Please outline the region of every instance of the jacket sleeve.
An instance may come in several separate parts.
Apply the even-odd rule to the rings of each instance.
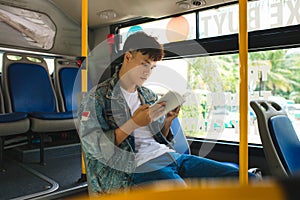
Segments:
[[[110,168],[115,168],[123,171],[127,171],[124,168],[128,167],[128,165],[132,165],[134,154],[131,150],[129,145],[124,145],[124,147],[116,146],[115,143],[115,138],[114,129],[110,129],[107,123],[103,114],[104,110],[104,105],[99,99],[95,100],[95,94],[92,90],[82,99],[80,107],[78,112],[79,128],[79,134],[81,141],[82,146],[87,160],[95,160]]]

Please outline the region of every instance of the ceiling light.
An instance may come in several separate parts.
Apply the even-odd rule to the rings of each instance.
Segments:
[[[190,7],[191,7],[189,3],[185,1],[181,1],[176,3],[180,9],[185,10],[190,9]]]
[[[116,18],[118,16],[116,12],[114,10],[110,9],[108,10],[104,10],[97,13],[98,17],[99,15],[100,20],[108,20]]]

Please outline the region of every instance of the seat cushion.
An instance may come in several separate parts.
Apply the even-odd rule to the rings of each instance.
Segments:
[[[29,115],[30,117],[39,118],[37,119],[53,120],[66,119],[70,119],[74,118],[73,113],[72,111],[67,111],[69,112],[30,112]]]
[[[13,113],[8,113],[0,114],[0,123],[4,123],[13,122],[25,119],[26,117],[27,119],[28,114],[24,112],[15,112]]]
[[[5,136],[14,135],[18,134],[25,133],[29,130],[30,124],[30,122],[28,118],[25,118],[20,120],[7,122],[7,121],[4,123],[1,122],[0,125],[0,136]]]

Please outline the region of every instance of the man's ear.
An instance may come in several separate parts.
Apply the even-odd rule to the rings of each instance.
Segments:
[[[132,58],[132,54],[128,51],[126,53],[125,51],[124,57],[124,61],[127,62]]]

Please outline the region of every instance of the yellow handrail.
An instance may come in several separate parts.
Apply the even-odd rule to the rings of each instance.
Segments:
[[[85,64],[86,68],[84,69],[82,69],[82,92],[87,92],[87,76],[88,64],[87,60],[88,50],[88,0],[82,0],[82,42],[81,40],[82,48],[82,57],[85,57]]]
[[[174,182],[167,182],[161,181],[147,186],[131,190],[128,192],[116,192],[112,194],[107,195],[103,194],[98,196],[80,196],[74,200],[94,200],[98,199],[105,200],[147,200],[160,199],[169,200],[196,199],[200,199],[220,200],[218,199],[227,200],[236,200],[247,199],[264,200],[267,198],[274,200],[283,200],[287,198],[284,188],[278,182],[272,181],[245,185],[241,185],[237,182],[227,182],[229,181],[222,182],[214,181],[216,182],[194,183],[185,187],[181,185],[174,185]]]
[[[240,71],[240,85],[239,89],[240,109],[240,136],[239,157],[239,176],[240,184],[244,185],[248,185],[248,43],[247,20],[247,0],[239,0],[239,49]]]
[[[87,85],[88,65],[88,61],[87,57],[88,53],[88,0],[82,0],[82,39],[81,43],[82,45],[81,51],[82,49],[82,57],[85,57],[85,69],[82,69],[81,72],[82,93],[87,92]],[[86,175],[86,169],[85,167],[83,153],[82,155],[82,175]]]

